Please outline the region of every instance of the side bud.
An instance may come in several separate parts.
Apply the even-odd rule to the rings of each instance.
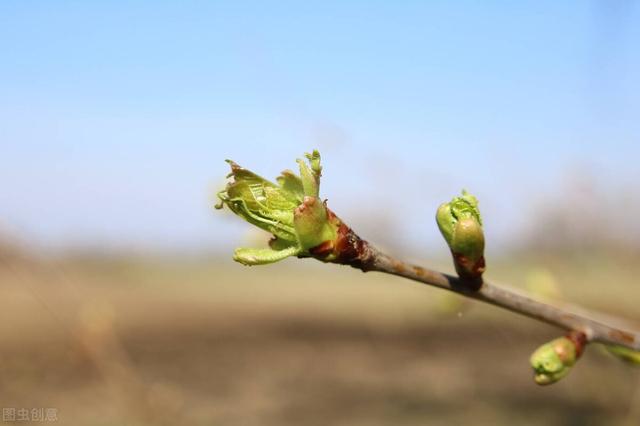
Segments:
[[[295,209],[293,219],[295,231],[297,235],[300,247],[304,250],[310,250],[328,241],[332,242],[336,240],[337,234],[337,225],[329,221],[329,217],[325,204],[316,197],[305,196],[302,204]]]
[[[567,375],[582,353],[586,342],[585,334],[576,332],[568,335],[568,336],[555,339],[541,346],[531,355],[530,362],[534,372],[534,381],[539,385],[547,385],[555,383]]]
[[[451,202],[441,204],[437,211],[436,220],[439,228],[452,253],[457,273],[462,278],[481,282],[482,275],[486,269],[484,255],[485,242],[481,218],[476,197],[463,190],[462,196],[454,197]]]

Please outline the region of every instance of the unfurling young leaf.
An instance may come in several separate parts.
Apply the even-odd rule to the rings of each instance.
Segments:
[[[233,180],[227,184],[226,188],[217,194],[220,201],[215,207],[219,209],[226,205],[230,210],[250,223],[272,234],[274,238],[269,242],[270,248],[255,249],[251,248],[240,248],[235,251],[234,260],[246,265],[258,265],[276,262],[290,256],[311,256],[311,251],[318,246],[326,247],[335,247],[341,222],[328,210],[325,204],[319,198],[319,188],[321,172],[320,155],[317,150],[305,155],[308,163],[303,160],[298,160],[300,177],[288,170],[283,171],[274,183],[269,181],[229,160],[232,172],[227,176]]]

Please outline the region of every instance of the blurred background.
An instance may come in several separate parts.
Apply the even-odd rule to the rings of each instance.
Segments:
[[[534,385],[527,358],[538,345],[560,334],[556,329],[397,278],[293,259],[265,267],[247,268],[230,261],[234,246],[262,246],[268,238],[227,212],[212,211],[216,192],[224,186],[228,157],[268,178],[295,166],[294,159],[317,147],[324,157],[322,196],[357,232],[395,255],[449,272],[453,269],[433,218],[437,205],[467,188],[480,199],[488,242],[488,278],[553,299],[565,299],[640,323],[640,200],[638,159],[640,142],[640,2],[628,0],[498,2],[446,1],[140,2],[6,1],[0,3],[0,401],[3,422],[40,423],[53,420],[70,425],[154,424],[235,425],[640,425],[640,373],[593,345],[567,379],[547,389]]]

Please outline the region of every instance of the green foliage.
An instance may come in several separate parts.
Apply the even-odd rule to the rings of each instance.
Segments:
[[[305,154],[307,161],[298,160],[300,175],[296,175],[290,170],[284,170],[274,183],[240,166],[231,160],[227,160],[231,167],[231,172],[227,177],[232,179],[225,188],[216,195],[220,201],[215,207],[219,209],[225,205],[233,212],[248,222],[272,234],[273,238],[270,242],[270,248],[255,249],[251,248],[240,248],[235,251],[234,260],[247,265],[258,265],[276,262],[290,256],[309,256],[309,250],[325,242],[335,240],[337,233],[337,225],[329,214],[325,205],[318,199],[321,169],[319,152],[315,150],[310,154]]]

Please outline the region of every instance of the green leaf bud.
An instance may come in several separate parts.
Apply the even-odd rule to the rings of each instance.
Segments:
[[[541,346],[531,355],[530,362],[534,372],[534,379],[537,384],[542,385],[547,385],[555,383],[567,375],[581,354],[585,343],[583,334],[578,333],[568,336],[555,339]]]
[[[450,202],[440,205],[436,214],[436,220],[439,228],[452,253],[457,272],[463,278],[479,279],[485,270],[484,251],[485,243],[481,217],[478,207],[478,199],[463,189],[462,196],[454,197]]]
[[[316,197],[305,196],[302,204],[295,209],[294,214],[294,225],[300,247],[304,250],[308,250],[318,246],[327,241],[334,241],[337,236],[337,227],[334,221],[329,221],[326,205]]]

